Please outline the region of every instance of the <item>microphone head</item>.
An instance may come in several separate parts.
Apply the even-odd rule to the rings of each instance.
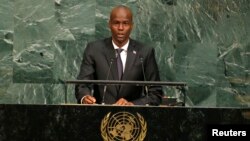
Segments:
[[[140,56],[140,61],[143,62],[143,57]]]
[[[116,51],[115,56],[115,58],[118,58],[118,53]]]
[[[111,58],[110,61],[110,63],[113,63],[114,62],[114,58]]]

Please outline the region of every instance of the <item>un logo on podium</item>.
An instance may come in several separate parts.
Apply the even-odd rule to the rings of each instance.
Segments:
[[[112,115],[110,111],[103,119],[101,123],[101,134],[104,141],[143,141],[146,135],[147,129],[147,124],[143,117],[138,113],[135,115],[132,114],[128,112],[120,112],[113,114]]]

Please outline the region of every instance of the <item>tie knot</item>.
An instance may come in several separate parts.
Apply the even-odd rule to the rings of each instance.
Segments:
[[[119,55],[123,50],[124,49],[119,49],[121,48],[117,49],[116,50]]]

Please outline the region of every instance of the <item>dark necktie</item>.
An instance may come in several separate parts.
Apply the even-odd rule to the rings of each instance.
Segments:
[[[119,80],[121,80],[123,72],[123,66],[120,54],[123,50],[124,49],[116,49],[117,53],[117,64],[118,76]]]

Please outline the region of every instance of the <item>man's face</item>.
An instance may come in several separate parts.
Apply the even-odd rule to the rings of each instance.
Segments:
[[[124,45],[128,40],[133,27],[132,14],[129,10],[123,8],[119,8],[112,11],[109,23],[109,27],[111,30],[112,34],[112,38],[116,45],[118,45],[120,47]]]

